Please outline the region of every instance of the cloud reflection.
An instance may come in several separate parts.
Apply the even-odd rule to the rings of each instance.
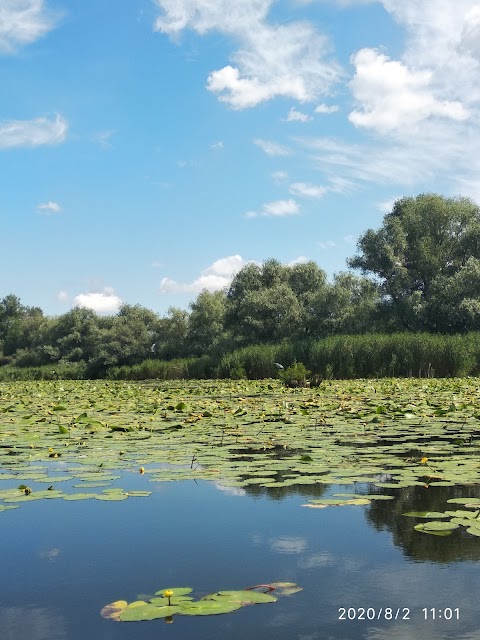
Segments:
[[[26,605],[25,607],[0,607],[0,622],[1,636],[2,640],[66,640],[68,636],[66,618],[56,610],[43,608],[34,607]]]

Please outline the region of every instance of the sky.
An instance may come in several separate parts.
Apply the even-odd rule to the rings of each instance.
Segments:
[[[139,304],[164,315],[171,306],[186,308],[203,289],[222,290],[245,264],[274,258],[288,265],[313,259],[330,277],[347,269],[346,260],[355,254],[358,237],[369,228],[379,228],[396,199],[428,192],[469,197],[480,204],[480,6],[477,0],[149,0],[71,2],[66,0],[0,0],[0,297],[14,292],[26,306],[40,306],[47,315],[63,314],[78,304],[104,314],[116,313],[122,303]]]

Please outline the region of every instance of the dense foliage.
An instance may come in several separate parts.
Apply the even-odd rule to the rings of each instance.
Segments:
[[[159,372],[160,364],[183,359],[191,376],[228,375],[232,377],[271,375],[271,362],[252,367],[236,353],[254,345],[281,345],[294,345],[295,356],[286,365],[298,358],[314,372],[324,375],[366,375],[380,372],[416,375],[424,366],[446,371],[447,376],[473,372],[478,366],[476,340],[470,339],[470,348],[455,346],[457,363],[454,367],[444,352],[453,347],[435,346],[437,357],[441,352],[442,362],[433,367],[434,352],[422,356],[422,345],[429,343],[422,337],[416,345],[406,337],[394,339],[386,355],[378,345],[381,337],[398,332],[421,332],[429,334],[463,334],[480,330],[480,207],[466,198],[451,199],[431,194],[397,200],[379,230],[368,229],[358,240],[358,254],[348,261],[350,267],[361,271],[362,275],[346,272],[338,274],[329,282],[324,271],[313,261],[289,266],[271,258],[261,265],[250,263],[238,272],[227,289],[213,293],[205,290],[191,303],[189,311],[171,307],[163,317],[143,307],[124,304],[115,316],[99,316],[92,310],[77,307],[58,317],[46,317],[40,308],[24,306],[15,295],[9,294],[0,301],[0,364],[26,368],[51,365],[68,377],[97,377],[122,367],[143,368],[143,378]],[[367,346],[351,337],[332,343],[328,341],[339,336],[359,336],[367,333],[376,335]],[[350,350],[350,356],[326,354],[334,343],[336,350]],[[304,357],[298,356],[306,342],[310,345]],[[382,367],[376,359],[383,352]],[[185,366],[175,365],[185,373]]]

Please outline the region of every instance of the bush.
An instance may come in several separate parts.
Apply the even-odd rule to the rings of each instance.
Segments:
[[[303,387],[308,386],[308,379],[311,373],[311,372],[307,370],[303,363],[295,363],[289,367],[285,370],[280,372],[280,377],[286,386],[291,387]]]

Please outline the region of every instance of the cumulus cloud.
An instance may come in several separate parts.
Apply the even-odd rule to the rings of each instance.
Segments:
[[[338,105],[327,105],[323,103],[322,103],[315,108],[315,113],[325,114],[329,114],[337,112],[339,109]]]
[[[285,120],[287,122],[297,121],[298,122],[308,122],[313,120],[312,116],[299,111],[295,107],[291,107],[289,111],[287,116]]]
[[[247,211],[244,215],[248,218],[252,218],[261,216],[272,217],[284,217],[299,214],[300,208],[297,202],[291,198],[287,200],[278,200],[269,202],[264,204],[260,212],[252,211]]]
[[[304,264],[310,261],[309,260],[307,257],[303,256],[298,256],[298,257],[292,260],[287,263],[288,266],[293,266],[299,264]]]
[[[62,209],[58,203],[51,201],[46,202],[48,203],[42,203],[37,206],[37,210],[41,213],[45,215],[51,215],[55,214],[60,213]]]
[[[200,276],[190,283],[182,283],[166,277],[161,280],[160,287],[160,292],[164,294],[177,293],[199,293],[205,289],[211,292],[221,290],[229,285],[235,273],[239,271],[247,262],[238,254],[219,259],[202,271]]]
[[[290,193],[297,196],[311,198],[320,198],[326,193],[327,189],[324,187],[302,182],[295,182],[290,185],[289,189]]]
[[[53,14],[47,10],[44,0],[3,0],[0,4],[0,52],[7,53],[13,53],[18,47],[32,43],[53,29],[57,21]]]
[[[56,118],[52,120],[42,117],[31,120],[17,120],[0,122],[0,149],[19,147],[35,147],[43,145],[53,145],[61,143],[65,140],[68,128],[68,123],[61,115],[57,114]]]
[[[460,101],[440,100],[435,97],[432,85],[432,72],[428,70],[416,70],[410,69],[400,61],[393,61],[387,56],[374,49],[365,48],[354,54],[350,59],[356,68],[355,76],[349,84],[358,107],[349,114],[349,120],[356,126],[374,129],[382,133],[400,129],[409,129],[434,115],[458,121],[466,120],[470,115]]]
[[[254,140],[254,144],[258,146],[266,154],[270,156],[286,156],[290,154],[290,149],[284,146],[269,140],[259,139],[258,138]]]
[[[88,292],[77,295],[74,299],[74,305],[93,310],[98,313],[103,314],[113,313],[117,312],[122,304],[122,300],[115,294],[113,288],[109,287],[105,287],[102,292]]]
[[[185,29],[191,29],[202,35],[213,30],[226,34],[239,43],[240,47],[232,56],[233,63],[210,73],[206,87],[235,109],[252,107],[276,97],[289,97],[303,102],[312,100],[328,91],[341,75],[340,66],[329,58],[330,48],[327,38],[318,33],[311,24],[305,21],[282,24],[271,24],[266,20],[274,0],[238,0],[233,3],[229,0],[155,0],[162,13],[155,22],[154,29],[176,38]]]

